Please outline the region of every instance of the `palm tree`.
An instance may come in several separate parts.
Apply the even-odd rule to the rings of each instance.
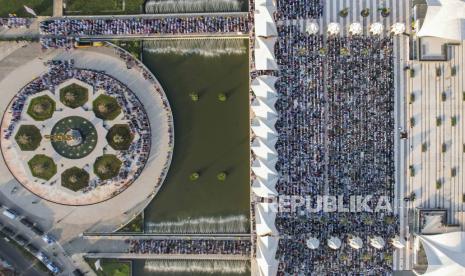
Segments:
[[[218,96],[218,100],[221,102],[225,102],[227,99],[227,95],[223,93],[219,93]]]
[[[217,175],[217,179],[220,181],[225,181],[227,177],[227,176],[226,172],[221,172]]]
[[[46,110],[47,106],[43,103],[38,103],[33,106],[33,111],[38,114],[40,114],[44,112]]]
[[[367,17],[370,15],[370,9],[366,8],[364,8],[361,12],[361,16],[366,18]]]
[[[198,172],[193,172],[189,177],[189,178],[191,181],[195,181],[199,179],[200,175]]]
[[[69,182],[73,183],[73,184],[77,183],[78,179],[79,178],[75,175],[71,175],[69,178]]]
[[[74,93],[71,92],[67,92],[64,97],[67,102],[73,102],[77,99],[76,98],[74,94]]]
[[[17,140],[19,144],[24,145],[26,145],[30,143],[31,141],[31,137],[24,133],[20,135]]]
[[[99,112],[102,113],[106,113],[108,112],[108,108],[106,104],[102,103],[99,103],[97,107]]]
[[[198,93],[193,92],[189,94],[190,97],[192,101],[197,102],[199,100],[199,96]]]
[[[110,168],[109,164],[100,164],[97,169],[97,171],[101,174],[105,174],[109,172]]]
[[[43,163],[41,164],[35,164],[32,168],[33,173],[37,174],[41,174],[44,173],[45,169],[45,167]]]
[[[345,7],[347,8],[343,8],[339,13],[339,17],[340,16],[344,18],[347,17],[349,10],[349,8]]]
[[[389,16],[391,11],[390,10],[390,9],[386,7],[382,7],[377,10],[381,11],[381,15],[384,17],[388,17]]]

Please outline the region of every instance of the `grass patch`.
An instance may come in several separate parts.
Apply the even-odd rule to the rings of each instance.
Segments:
[[[52,117],[55,110],[56,104],[54,100],[45,94],[44,96],[40,96],[32,99],[28,106],[27,113],[30,117],[37,121],[43,121],[48,119]]]
[[[21,125],[15,137],[15,139],[17,143],[22,151],[32,151],[38,148],[42,139],[42,137],[39,129],[36,127],[32,125]]]
[[[129,261],[121,261],[113,259],[100,259],[100,264],[103,270],[96,270],[95,263],[98,259],[85,259],[86,261],[89,265],[95,272],[98,276],[129,276],[131,273],[131,262]]]
[[[136,233],[142,233],[143,231],[143,226],[144,222],[142,213],[141,213],[132,220],[126,225],[117,232]]]
[[[122,161],[118,159],[115,155],[107,154],[106,154],[97,158],[94,164],[94,172],[100,179],[105,180],[110,179],[115,177],[119,174],[120,168],[121,170]]]
[[[115,41],[114,44],[122,48],[127,51],[132,55],[138,59],[140,60],[141,59],[142,51],[142,42],[138,40],[129,41],[125,40],[123,41]]]
[[[112,120],[116,118],[120,113],[121,115],[121,108],[118,103],[116,99],[110,96],[104,95],[99,95],[93,102],[93,110],[96,116],[97,117],[103,120]]]
[[[55,175],[57,171],[57,167],[53,159],[45,155],[39,154],[33,157],[28,163],[28,165],[30,169],[33,176],[39,178],[46,180],[50,179]]]
[[[84,105],[88,100],[88,89],[79,85],[73,83],[73,84],[69,85],[65,87],[60,90],[60,101],[65,105],[71,108],[76,108]]]
[[[128,150],[134,138],[134,136],[129,128],[129,126],[125,124],[117,124],[113,126],[112,126],[108,132],[106,136],[106,138],[109,144],[113,149],[118,150]]]
[[[72,168],[66,170],[62,173],[61,178],[62,182],[62,186],[76,192],[88,186],[89,182],[89,174],[84,170],[76,167],[72,167]]]
[[[96,1],[76,0],[68,0],[64,13],[68,15],[103,15],[112,14],[116,15],[123,14],[141,14],[144,0],[100,0]]]
[[[25,5],[31,8],[40,16],[51,16],[53,11],[53,0],[20,0],[22,1],[16,0],[0,0],[0,17],[8,17],[8,14],[15,14],[20,17],[34,17],[25,11],[24,6]]]

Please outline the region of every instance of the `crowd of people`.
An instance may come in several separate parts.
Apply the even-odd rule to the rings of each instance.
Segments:
[[[296,26],[280,25],[278,29],[279,36],[275,49],[276,58],[279,66],[277,89],[279,96],[276,108],[280,115],[276,125],[279,136],[276,146],[279,157],[276,167],[280,175],[276,188],[280,195],[308,196],[315,199],[320,195],[345,195],[348,201],[351,195],[372,195],[374,204],[380,196],[387,196],[392,202],[394,186],[394,120],[393,116],[394,102],[393,47],[391,37],[324,37],[320,35],[309,35],[298,30]],[[280,237],[277,257],[279,261],[279,275],[299,275],[311,272],[317,275],[349,275],[354,274],[381,275],[391,270],[393,247],[387,242],[399,232],[396,216],[389,212],[369,213],[309,213],[304,206],[296,212],[279,212],[275,221]],[[387,243],[383,249],[376,249],[369,245],[368,239],[375,236],[381,236]],[[358,250],[351,248],[346,241],[352,236],[361,237],[365,244]],[[342,240],[342,247],[334,251],[325,244],[332,235]],[[320,239],[319,249],[309,249],[305,243],[310,236]]]
[[[122,83],[106,74],[105,72],[75,68],[73,60],[67,60],[63,61],[55,60],[51,61],[47,61],[48,71],[37,78],[22,88],[20,92],[16,94],[9,111],[11,118],[9,126],[3,134],[6,139],[10,139],[21,119],[22,113],[28,99],[37,93],[47,90],[55,94],[58,93],[57,86],[67,80],[72,79],[77,79],[92,86],[95,94],[98,91],[105,91],[104,93],[115,98],[121,108],[124,115],[123,119],[127,122],[135,138],[128,151],[118,151],[118,158],[124,163],[117,177],[109,180],[103,180],[95,178],[90,181],[89,186],[82,190],[85,194],[99,186],[113,183],[121,186],[118,190],[123,190],[135,180],[141,173],[150,154],[151,140],[150,122],[142,104],[134,93],[126,86]]]
[[[138,239],[132,239],[126,241],[129,245],[129,253],[144,254],[219,254],[238,255],[249,256],[251,251],[251,244],[250,240],[236,240],[190,239],[178,239],[162,240],[148,239],[144,240]]]
[[[46,20],[41,22],[40,27],[41,35],[66,36],[94,36],[117,35],[128,35],[179,34],[227,33],[236,33],[241,32],[246,33],[248,30],[248,18],[245,16],[213,16],[205,15],[205,16],[149,18],[126,18],[84,19],[75,19],[67,18]]]
[[[323,9],[323,0],[277,0],[277,9],[276,18],[283,20],[287,19],[314,18],[318,18],[322,15]]]
[[[27,18],[22,18],[15,16],[17,15],[10,14],[9,17],[5,18],[0,18],[0,28],[3,27],[8,29],[13,28],[28,28],[32,22],[31,19]]]

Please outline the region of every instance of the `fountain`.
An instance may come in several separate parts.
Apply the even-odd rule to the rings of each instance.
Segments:
[[[241,0],[149,0],[146,4],[145,9],[146,13],[158,13],[162,14],[171,13],[191,13],[214,12],[236,12],[241,11]]]
[[[214,275],[229,274],[243,274],[247,273],[250,269],[248,261],[226,260],[151,260],[145,262],[144,268],[146,271],[160,273],[187,273],[191,274],[196,273],[206,273]]]
[[[228,39],[224,38],[222,39],[190,39],[168,40],[153,40],[144,42],[144,51],[151,53],[168,54],[191,55],[199,55],[207,57],[217,57],[221,55],[241,55],[247,53],[247,47],[246,40],[242,39]]]
[[[148,233],[178,233],[178,234],[195,233],[248,233],[249,221],[245,215],[236,215],[238,216],[216,217],[204,217],[192,219],[185,219],[177,221],[153,223],[155,222],[147,222],[145,231]]]

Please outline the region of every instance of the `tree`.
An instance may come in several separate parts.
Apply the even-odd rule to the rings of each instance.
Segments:
[[[381,11],[381,15],[384,17],[388,17],[389,16],[391,11],[390,10],[390,9],[386,7],[382,7],[377,10]]]
[[[370,15],[370,9],[366,8],[364,8],[361,12],[361,16],[366,18],[367,17]]]
[[[30,143],[31,141],[31,137],[24,133],[20,135],[17,138],[17,142],[22,145],[26,145]]]
[[[76,98],[74,94],[70,92],[68,92],[64,95],[66,96],[64,97],[66,101],[71,102],[75,101]]]
[[[192,181],[195,181],[199,179],[200,175],[198,172],[194,172],[190,175],[189,179]]]
[[[106,104],[104,103],[99,103],[98,106],[98,111],[101,113],[106,113],[108,112],[108,108]]]
[[[197,93],[193,92],[189,94],[190,97],[192,101],[197,102],[199,99],[199,95]]]
[[[225,102],[227,99],[227,95],[223,93],[219,93],[218,96],[218,100],[221,102]]]
[[[226,172],[221,172],[217,175],[217,179],[220,181],[225,181],[227,177],[227,176]]]
[[[347,17],[349,10],[349,8],[345,7],[347,8],[343,8],[339,13],[339,17],[340,16],[344,18]]]
[[[113,141],[117,144],[120,144],[124,142],[125,141],[124,137],[119,134],[117,134],[113,137]]]

